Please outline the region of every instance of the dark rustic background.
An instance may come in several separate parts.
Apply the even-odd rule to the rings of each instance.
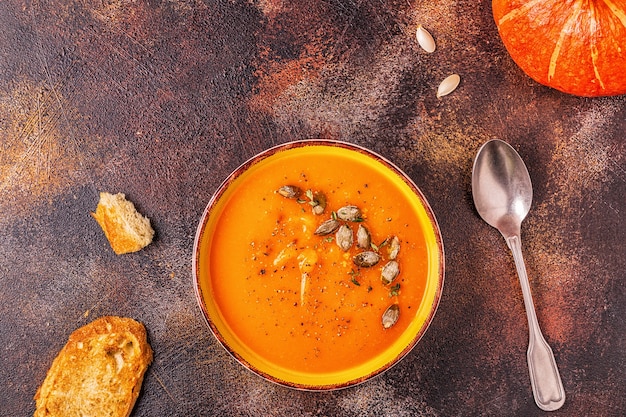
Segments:
[[[511,256],[500,234],[477,217],[470,193],[471,165],[477,148],[488,139],[501,138],[511,142],[527,162],[535,188],[534,206],[523,226],[522,238],[540,323],[560,367],[568,401],[554,416],[626,416],[626,326],[625,261],[626,107],[625,96],[589,99],[570,96],[534,83],[513,64],[497,35],[489,1],[329,0],[248,0],[55,1],[2,0],[0,4],[0,416],[28,416],[34,411],[33,397],[53,359],[74,329],[104,314],[130,316],[145,323],[155,354],[133,416],[543,416],[532,400],[525,355],[528,334],[521,294]],[[220,347],[204,323],[194,296],[191,268],[193,238],[201,212],[222,180],[244,160],[273,145],[304,138],[334,138],[365,146],[393,160],[421,187],[438,217],[446,252],[446,282],[438,313],[421,343],[399,364],[380,377],[356,387],[329,393],[300,392],[273,385],[242,368]],[[154,243],[138,253],[116,257],[90,213],[95,208],[100,190],[125,193],[152,222],[157,234]],[[437,41],[437,52],[426,55],[413,37],[418,23],[429,29]],[[453,72],[461,74],[461,86],[450,96],[435,98],[438,82]]]

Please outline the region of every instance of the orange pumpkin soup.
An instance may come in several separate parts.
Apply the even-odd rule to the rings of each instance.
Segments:
[[[245,362],[247,355],[289,372],[312,374],[339,373],[364,364],[388,350],[412,326],[419,311],[422,317],[415,334],[433,312],[433,290],[428,297],[430,305],[422,306],[429,279],[439,266],[431,264],[439,255],[424,228],[434,226],[425,222],[419,201],[397,174],[373,158],[365,164],[361,154],[340,148],[313,146],[281,151],[251,166],[231,183],[212,212],[213,222],[210,241],[201,260],[208,269],[208,288],[224,328],[217,331],[230,333],[234,343],[245,347],[246,352],[238,352]],[[378,260],[374,265],[361,262],[357,256],[365,251]],[[345,217],[346,206],[357,211],[352,218]],[[385,313],[391,305],[399,314]],[[394,269],[385,271],[389,264],[395,262]],[[437,293],[441,288],[440,283],[435,285]]]

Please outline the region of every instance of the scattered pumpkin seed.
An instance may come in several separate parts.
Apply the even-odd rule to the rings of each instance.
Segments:
[[[369,231],[364,225],[360,224],[357,230],[356,237],[357,235],[357,246],[362,249],[369,249],[371,246],[371,236]]]
[[[320,215],[324,213],[324,207],[321,205],[315,205],[314,207],[313,205],[312,212],[316,215]]]
[[[323,214],[326,207],[327,201],[325,194],[322,192],[317,191],[317,192],[312,193],[311,198],[309,203],[312,207],[313,214],[319,215]]]
[[[315,235],[324,236],[330,234],[334,232],[340,227],[340,223],[338,220],[334,219],[331,218],[322,223],[315,231],[314,233]]]
[[[393,282],[400,273],[398,261],[393,260],[385,264],[381,272],[381,277],[383,284],[387,285]]]
[[[344,252],[349,250],[352,246],[353,242],[353,233],[349,226],[344,224],[339,227],[335,235],[335,242]]]
[[[382,316],[382,324],[384,329],[387,329],[393,326],[398,321],[400,312],[399,305],[397,304],[393,304],[388,307]]]
[[[357,206],[349,205],[339,208],[336,213],[338,218],[342,220],[354,222],[363,221],[363,219],[361,216],[361,211]]]
[[[435,41],[432,36],[422,25],[418,25],[416,33],[416,38],[418,43],[426,52],[431,53],[435,51],[436,47]]]
[[[355,265],[362,267],[370,267],[375,265],[380,261],[380,256],[376,252],[370,251],[366,251],[358,254],[353,257],[353,261]]]
[[[436,93],[437,98],[442,97],[451,93],[456,89],[460,82],[460,76],[457,74],[452,74],[443,80],[439,86],[437,90],[437,95]]]
[[[302,191],[299,187],[291,185],[285,185],[281,187],[280,187],[278,191],[279,194],[286,198],[295,199],[299,197],[301,195]]]
[[[400,241],[398,237],[397,236],[393,236],[389,241],[388,251],[389,257],[389,259],[394,260],[397,258],[400,248]]]

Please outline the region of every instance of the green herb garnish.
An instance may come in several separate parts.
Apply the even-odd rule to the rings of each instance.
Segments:
[[[390,288],[389,297],[398,296],[399,294],[400,289],[400,285],[401,284],[397,283],[391,287]]]

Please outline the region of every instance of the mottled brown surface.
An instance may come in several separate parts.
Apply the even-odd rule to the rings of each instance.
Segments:
[[[6,0],[0,2],[0,404],[0,416],[28,416],[34,411],[33,396],[55,355],[75,328],[104,314],[127,315],[145,323],[155,355],[133,415],[138,416],[543,416],[532,400],[526,363],[527,325],[514,265],[502,237],[477,217],[470,194],[471,163],[478,146],[490,138],[508,139],[526,160],[536,189],[533,208],[523,227],[523,243],[540,323],[557,359],[568,399],[555,416],[620,416],[626,414],[626,268],[624,211],[626,188],[626,97],[586,99],[565,95],[534,83],[513,64],[497,36],[489,1],[199,1],[50,1]],[[382,376],[356,387],[329,393],[300,392],[273,385],[243,369],[217,343],[202,320],[192,286],[191,253],[197,221],[218,184],[243,161],[267,147],[291,140],[316,137],[333,138],[364,145],[396,162],[421,187],[438,217],[446,251],[446,281],[440,308],[423,340],[403,361]],[[115,256],[90,213],[96,207],[99,191],[123,192],[152,222],[157,234],[154,243],[136,254]],[[419,49],[413,33],[420,22],[432,32],[439,48],[430,56]],[[434,97],[438,82],[454,71],[462,75],[458,90],[441,100]]]

